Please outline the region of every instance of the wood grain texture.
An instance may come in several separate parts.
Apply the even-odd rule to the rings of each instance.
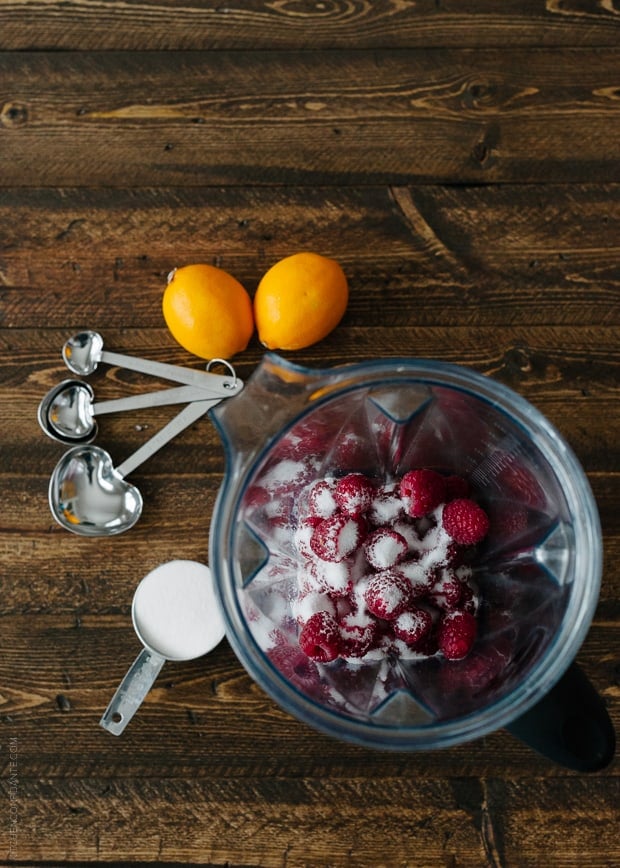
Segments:
[[[532,325],[612,326],[615,321],[620,287],[620,185],[580,185],[459,187],[295,187],[100,189],[0,189],[0,295],[3,326],[36,326],[44,313],[47,326],[72,328],[96,321],[101,328],[162,327],[159,302],[169,270],[190,261],[206,261],[231,271],[253,294],[262,274],[278,259],[297,249],[319,249],[340,259],[352,285],[346,325],[373,328],[372,308],[380,301],[382,327]],[[165,352],[177,352],[172,341],[166,342]],[[147,350],[161,352],[154,339]]]
[[[361,868],[375,868],[377,841],[385,841],[381,851],[384,865],[405,866],[457,864],[467,866],[514,864],[538,868],[541,842],[553,840],[558,804],[568,803],[561,865],[578,867],[582,852],[600,853],[591,864],[612,867],[620,852],[613,831],[615,793],[600,780],[573,781],[564,779],[549,781],[535,777],[518,780],[457,778],[432,781],[420,780],[412,769],[395,779],[388,776],[374,781],[352,777],[337,781],[306,777],[293,783],[274,780],[167,781],[159,786],[146,781],[135,783],[96,777],[79,782],[40,783],[29,785],[24,794],[27,811],[24,817],[25,832],[37,842],[32,855],[65,863],[68,843],[82,865],[89,861],[172,864],[291,866],[355,865]],[[45,801],[51,811],[43,815],[35,807]],[[260,857],[248,858],[248,845]],[[388,834],[397,827],[401,835]]]
[[[195,0],[179,4],[171,0],[151,0],[137,4],[112,1],[94,4],[79,0],[68,5],[37,0],[9,0],[0,6],[0,49],[22,50],[59,49],[74,50],[113,49],[128,50],[283,49],[306,50],[329,48],[371,49],[389,47],[473,47],[538,44],[550,47],[566,45],[617,46],[620,18],[617,6],[610,0],[504,0],[500,3],[489,0],[451,4],[440,0],[372,0],[322,0],[316,3],[311,0],[234,0],[225,4],[212,0]]]
[[[34,53],[0,53],[0,78],[5,96],[0,112],[0,143],[5,157],[0,165],[0,185],[41,186],[120,186],[222,184],[332,184],[337,179],[355,184],[405,184],[414,181],[455,183],[620,181],[620,61],[616,50],[557,49],[552,55],[544,49],[478,49],[345,51],[316,53],[269,51],[254,52]]]
[[[42,435],[35,418],[41,396],[68,374],[59,356],[63,341],[82,326],[101,330],[107,349],[202,368],[171,339],[160,309],[167,274],[175,265],[206,261],[231,271],[252,293],[272,262],[299,249],[317,250],[342,262],[352,293],[344,320],[323,342],[286,357],[315,368],[380,357],[417,356],[455,362],[502,381],[536,405],[565,437],[585,469],[600,511],[604,548],[603,579],[594,621],[576,658],[606,703],[617,730],[620,722],[620,11],[615,0],[462,0],[316,0],[143,0],[60,3],[52,0],[8,0],[0,3],[0,637],[0,864],[42,868],[103,864],[264,868],[580,868],[618,865],[618,761],[594,776],[575,774],[542,758],[504,731],[436,753],[383,753],[336,741],[290,718],[249,678],[225,640],[205,659],[165,666],[140,711],[119,740],[100,729],[98,720],[140,646],[131,626],[130,603],[138,580],[157,564],[180,556],[206,562],[215,497],[226,472],[223,446],[210,419],[199,420],[131,476],[146,500],[143,516],[129,534],[93,541],[69,535],[52,520],[47,501],[48,475],[65,448]],[[177,412],[171,407],[99,418],[99,441],[119,463]],[[104,364],[89,378],[99,401],[168,384]],[[256,336],[234,364],[246,380],[264,355]]]

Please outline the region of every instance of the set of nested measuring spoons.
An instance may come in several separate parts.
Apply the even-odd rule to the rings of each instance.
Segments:
[[[64,528],[78,535],[93,537],[117,534],[132,528],[142,513],[143,501],[139,490],[124,479],[167,443],[223,400],[239,393],[244,386],[228,361],[212,359],[203,371],[105,351],[101,335],[94,331],[84,331],[72,336],[62,348],[63,360],[70,371],[79,376],[89,376],[100,363],[121,367],[182,385],[140,395],[102,402],[95,402],[92,386],[80,379],[67,379],[49,391],[39,405],[38,420],[44,432],[53,439],[73,446],[62,457],[52,473],[49,486],[49,503],[53,517]],[[97,433],[96,417],[101,415],[173,404],[186,405],[174,418],[116,468],[107,450],[91,444]],[[210,370],[217,364],[226,367],[228,375],[215,374]]]

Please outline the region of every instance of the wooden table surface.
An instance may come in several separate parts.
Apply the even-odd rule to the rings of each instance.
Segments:
[[[208,527],[224,468],[223,448],[209,419],[198,422],[132,475],[146,502],[137,527],[115,539],[93,540],[70,535],[53,522],[47,503],[48,478],[64,447],[42,435],[35,415],[43,394],[67,375],[59,355],[64,340],[83,326],[101,331],[108,349],[194,367],[202,364],[175,344],[162,319],[161,298],[167,273],[176,265],[203,261],[225,267],[253,293],[263,272],[281,256],[307,248],[338,259],[348,276],[352,298],[342,324],[325,341],[285,357],[314,367],[389,356],[419,356],[459,363],[505,383],[535,404],[563,433],[585,468],[600,509],[605,551],[602,591],[592,626],[577,658],[620,724],[620,446],[620,7],[615,0],[357,2],[353,0],[267,0],[120,2],[5,0],[0,5],[0,428],[3,513],[0,523],[0,864],[81,866],[88,863],[238,866],[610,866],[620,864],[618,766],[580,775],[545,760],[502,730],[468,745],[422,754],[383,753],[337,742],[293,720],[252,683],[225,641],[203,660],[166,666],[140,711],[119,739],[100,729],[98,720],[139,647],[131,626],[130,605],[136,584],[153,566],[176,557],[208,561]],[[99,441],[120,462],[175,413],[173,407],[101,418]],[[154,381],[104,365],[90,379],[98,400],[144,392]],[[233,360],[240,376],[247,379],[263,355],[256,338]]]

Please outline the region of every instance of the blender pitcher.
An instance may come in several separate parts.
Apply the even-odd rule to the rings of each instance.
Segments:
[[[535,408],[505,386],[464,368],[434,361],[389,358],[314,372],[268,353],[239,396],[211,412],[226,448],[227,474],[217,499],[210,541],[210,561],[230,643],[251,677],[287,712],[329,735],[371,747],[411,751],[440,748],[469,741],[503,727],[561,765],[585,771],[600,769],[611,761],[616,740],[604,704],[573,660],[588,631],[598,598],[602,565],[601,531],[595,503],[583,470],[563,438]],[[374,480],[398,480],[406,471],[422,467],[466,478],[490,518],[490,531],[470,564],[481,599],[476,643],[466,659],[449,662],[441,654],[375,657],[319,663],[306,657],[299,648],[299,626],[293,612],[299,557],[294,543],[306,491],[313,481],[359,471]]]

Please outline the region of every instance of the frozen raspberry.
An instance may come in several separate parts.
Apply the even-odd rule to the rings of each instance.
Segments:
[[[360,473],[351,473],[338,480],[334,492],[335,501],[343,512],[351,516],[359,516],[367,512],[371,504],[374,492],[373,485],[367,477]]]
[[[315,423],[305,422],[296,425],[291,430],[282,440],[275,451],[279,457],[296,460],[300,459],[304,460],[310,455],[323,455],[329,440],[329,435],[321,426]]]
[[[336,484],[336,479],[326,479],[315,482],[311,487],[308,496],[308,508],[310,515],[322,518],[328,518],[336,512],[338,507],[334,495]]]
[[[394,621],[392,626],[395,636],[410,646],[416,645],[419,642],[431,631],[433,624],[432,616],[427,610],[419,607],[411,607],[402,612]]]
[[[458,475],[452,475],[445,478],[446,490],[445,500],[448,501],[459,498],[465,498],[469,497],[471,490],[468,480]]]
[[[398,485],[392,484],[383,486],[373,495],[368,515],[371,522],[377,526],[381,526],[394,523],[402,516],[404,509],[403,503],[399,492]]]
[[[408,607],[411,596],[410,586],[406,579],[394,570],[386,570],[371,577],[368,583],[363,596],[369,611],[377,617],[386,620],[394,620]]]
[[[318,612],[325,612],[335,618],[336,616],[336,607],[333,601],[328,594],[312,590],[301,593],[293,604],[292,611],[298,623],[302,625],[308,621],[312,616]]]
[[[400,563],[395,570],[406,579],[410,587],[410,595],[411,599],[417,599],[427,595],[430,590],[433,580],[432,575],[419,560],[411,559]]]
[[[270,494],[264,486],[256,485],[250,485],[246,491],[244,497],[244,506],[248,509],[256,509],[266,505],[270,499]]]
[[[403,476],[400,485],[400,494],[404,501],[408,514],[415,518],[420,518],[431,512],[445,500],[446,488],[445,478],[434,471],[426,469],[411,470]]]
[[[417,527],[417,522],[411,519],[401,519],[392,524],[392,529],[401,535],[406,540],[410,552],[415,555],[419,554],[421,539]]]
[[[333,598],[346,597],[351,593],[353,583],[353,577],[352,573],[353,565],[347,558],[337,562],[323,560],[315,558],[312,566],[312,570],[316,585],[325,592],[329,593]]]
[[[310,547],[316,556],[323,560],[331,562],[340,562],[358,548],[363,540],[366,530],[364,522],[358,518],[339,513],[321,521],[314,529],[310,541]]]
[[[310,541],[315,528],[320,522],[320,518],[311,516],[302,520],[298,525],[293,534],[293,543],[298,553],[303,557],[307,559],[312,558],[314,554],[310,546]]]
[[[429,601],[440,609],[445,611],[449,611],[456,608],[461,598],[462,592],[462,583],[452,571],[448,569],[441,569],[429,593]]]
[[[314,663],[297,648],[286,645],[279,645],[266,652],[273,665],[288,679],[306,692],[314,691],[318,688],[322,690],[321,684]]]
[[[442,515],[442,523],[445,530],[454,541],[462,545],[472,545],[481,541],[486,535],[489,529],[489,520],[485,511],[473,500],[466,498],[460,498],[449,502],[445,505]]]
[[[340,632],[335,617],[324,611],[319,611],[312,615],[302,627],[299,637],[299,644],[301,649],[307,657],[322,663],[329,662],[336,659],[340,653]]]
[[[368,563],[377,570],[387,569],[397,564],[408,553],[408,543],[399,533],[391,529],[382,527],[375,530],[367,537],[364,543],[364,550]]]
[[[479,650],[474,651],[457,667],[453,666],[445,667],[441,670],[441,678],[446,689],[453,693],[459,690],[465,692],[470,697],[480,696],[483,690],[488,698],[490,691],[501,685],[504,671],[510,662],[512,652],[508,644],[496,640],[493,645],[487,645]]]
[[[379,633],[378,623],[374,618],[354,613],[350,613],[341,619],[339,623],[341,655],[347,657],[363,657],[374,645]]]
[[[467,612],[457,610],[446,614],[439,623],[437,636],[439,649],[448,660],[458,660],[466,657],[473,646],[477,631],[477,623],[475,617]]]

